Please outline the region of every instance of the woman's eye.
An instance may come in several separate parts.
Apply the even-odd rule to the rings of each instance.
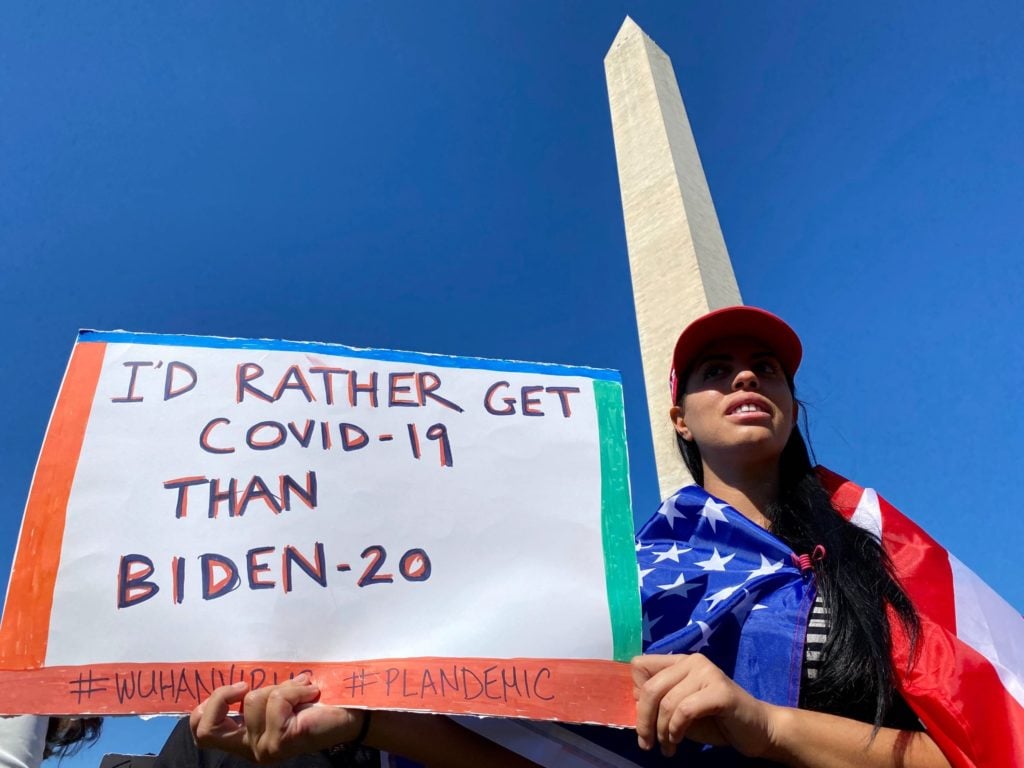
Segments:
[[[755,368],[755,372],[766,375],[773,375],[778,372],[779,368],[775,362],[768,360],[763,360],[756,364]]]
[[[708,366],[704,370],[704,380],[710,380],[721,376],[725,374],[726,370],[725,366],[718,364],[713,364]]]

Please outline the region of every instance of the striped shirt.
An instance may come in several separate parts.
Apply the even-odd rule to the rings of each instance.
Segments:
[[[831,625],[829,610],[825,605],[821,592],[816,595],[810,612],[806,637],[803,670],[803,677],[805,681],[816,679],[821,668],[822,653],[827,640]]]

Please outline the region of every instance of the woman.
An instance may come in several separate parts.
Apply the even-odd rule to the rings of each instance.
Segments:
[[[792,382],[801,358],[800,341],[786,323],[761,309],[737,307],[710,313],[689,326],[679,338],[673,362],[673,404],[670,412],[686,463],[704,494],[722,501],[764,531],[770,531],[798,552],[824,552],[814,566],[823,602],[820,610],[830,618],[821,669],[806,677],[800,708],[771,704],[753,697],[702,654],[645,655],[632,662],[638,703],[637,736],[641,748],[673,755],[682,739],[731,747],[744,756],[800,766],[948,766],[939,749],[894,699],[894,672],[889,654],[888,607],[912,637],[917,627],[916,612],[895,578],[877,540],[839,517],[814,473],[796,423],[798,408]],[[314,684],[305,681],[247,694],[244,687],[219,691],[192,715],[192,729],[199,743],[269,757],[346,742],[368,743],[423,759],[424,743],[444,744],[438,764],[497,765],[498,751],[487,761],[478,755],[464,759],[463,737],[439,720],[418,721],[413,729],[408,714],[381,712],[370,715],[338,709],[299,709],[319,694]],[[244,726],[227,719],[228,705],[246,696]]]
[[[799,708],[774,705],[754,698],[701,654],[643,656],[633,662],[638,701],[637,735],[641,746],[672,754],[684,738],[704,743],[729,745],[742,754],[792,765],[945,766],[949,764],[895,692],[896,673],[891,662],[888,608],[912,639],[918,630],[917,614],[896,578],[877,539],[836,513],[812,466],[796,423],[799,406],[792,383],[802,355],[799,339],[788,325],[770,313],[752,307],[732,307],[707,314],[687,327],[677,341],[671,375],[673,405],[670,412],[684,460],[705,497],[720,500],[797,552],[818,553],[813,566],[818,587],[825,640],[819,666],[804,672]]]

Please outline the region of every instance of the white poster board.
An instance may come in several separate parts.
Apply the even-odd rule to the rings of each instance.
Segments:
[[[185,712],[222,682],[245,678],[257,686],[309,669],[325,689],[325,701],[353,705],[613,722],[621,716],[578,707],[595,686],[614,684],[608,712],[616,712],[627,675],[614,664],[639,651],[639,625],[621,388],[613,371],[291,342],[82,331],[63,384],[33,482],[0,636],[0,662],[8,685],[46,712]]]

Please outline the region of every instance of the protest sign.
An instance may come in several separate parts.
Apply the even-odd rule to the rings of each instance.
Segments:
[[[26,510],[0,632],[0,713],[148,713],[188,711],[219,685],[244,680],[258,687],[310,670],[327,704],[629,724],[634,710],[628,668],[621,663],[639,651],[639,611],[620,379],[614,371],[292,342],[82,331],[76,344],[42,448]]]

